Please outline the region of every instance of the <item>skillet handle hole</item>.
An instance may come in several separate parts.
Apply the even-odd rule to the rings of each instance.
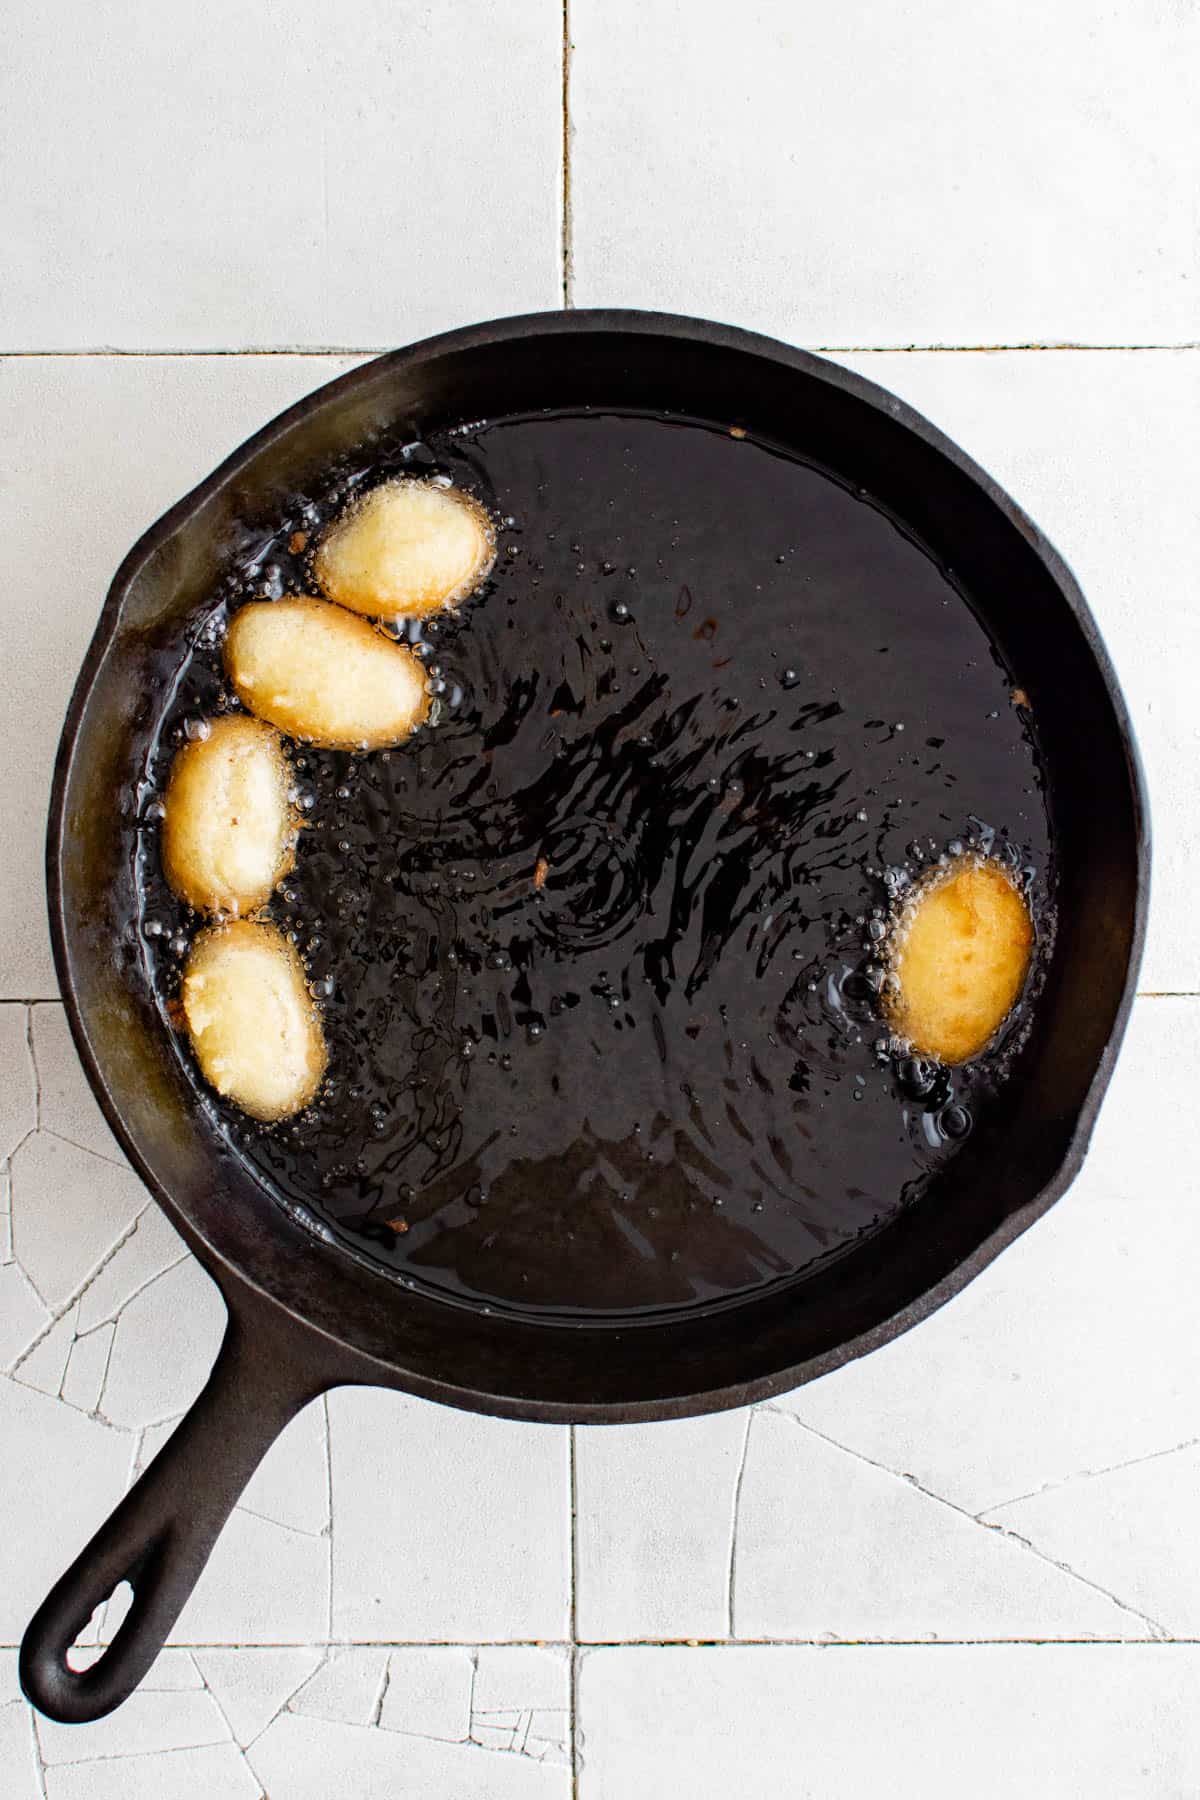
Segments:
[[[104,1654],[128,1613],[134,1598],[134,1590],[127,1580],[119,1583],[111,1594],[97,1604],[89,1619],[65,1654],[66,1667],[73,1673],[80,1674],[95,1664]]]

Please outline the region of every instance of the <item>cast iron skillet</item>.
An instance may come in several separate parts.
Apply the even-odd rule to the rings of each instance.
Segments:
[[[679,1417],[758,1400],[808,1381],[894,1338],[956,1293],[1062,1193],[1079,1168],[1127,1019],[1142,942],[1150,871],[1147,807],[1131,724],[1098,632],[1071,573],[1040,533],[994,482],[920,416],[860,376],[767,339],[715,324],[635,312],[572,312],[514,318],[454,332],[376,360],[317,391],[257,434],[144,535],[117,572],[68,710],[53,784],[47,852],[50,923],[64,1002],[83,1065],[110,1125],[142,1179],[224,1293],[227,1331],[210,1378],[185,1421],[37,1611],[21,1650],[24,1692],[44,1713],[63,1721],[92,1721],[124,1701],[150,1667],[199,1575],[225,1519],[266,1449],[299,1408],[337,1384],[379,1384],[510,1419],[598,1424]],[[148,992],[120,966],[114,947],[133,909],[132,818],[116,816],[115,797],[132,791],[134,742],[146,723],[149,650],[185,621],[212,586],[232,520],[254,515],[373,428],[406,417],[421,426],[581,404],[665,410],[745,423],[871,490],[956,570],[1036,713],[1055,826],[1061,924],[1031,1039],[1001,1104],[949,1166],[936,1210],[913,1207],[857,1251],[803,1282],[730,1309],[629,1330],[603,1322],[557,1331],[510,1313],[473,1311],[397,1285],[309,1233],[272,1200],[196,1105]],[[133,1606],[110,1647],[86,1673],[70,1669],[65,1654],[94,1609],[123,1579],[133,1585]]]

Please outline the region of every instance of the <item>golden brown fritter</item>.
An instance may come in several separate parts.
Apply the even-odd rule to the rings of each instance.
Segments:
[[[238,714],[207,721],[207,736],[183,746],[175,756],[165,797],[162,848],[164,871],[174,891],[197,911],[244,914],[263,904],[294,860],[295,829],[288,798],[289,772],[279,733],[257,719]]]
[[[291,736],[322,747],[348,749],[388,747],[402,742],[427,716],[430,703],[423,666],[410,649],[387,638],[365,621],[321,599],[302,597],[246,604],[235,614],[227,635],[224,654],[227,673],[244,707]]]
[[[350,507],[327,531],[314,557],[314,571],[320,588],[331,600],[358,613],[380,618],[420,617],[456,604],[482,585],[495,559],[495,531],[489,516],[473,498],[452,487],[405,477],[380,485]]]
[[[214,1089],[261,1122],[279,1120],[300,1111],[315,1095],[326,1067],[327,1053],[321,1026],[297,953],[272,925],[248,921],[237,921],[204,931],[193,945],[181,984],[182,1011],[201,1070]]]
[[[1033,925],[1026,902],[1001,864],[980,856],[962,856],[914,889],[896,922],[890,948],[890,970],[895,980],[888,985],[888,1014],[895,1030],[909,1041],[916,1052],[950,1065],[968,1061],[985,1048],[1014,1006],[1025,981],[1033,943]]]

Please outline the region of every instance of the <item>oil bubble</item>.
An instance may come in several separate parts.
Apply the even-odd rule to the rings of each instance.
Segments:
[[[951,1140],[957,1140],[966,1136],[971,1127],[971,1117],[966,1108],[956,1103],[945,1107],[939,1116],[939,1125],[944,1135]]]

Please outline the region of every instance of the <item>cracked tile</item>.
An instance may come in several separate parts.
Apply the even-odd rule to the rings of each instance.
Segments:
[[[1136,1002],[1128,1034],[1082,1175],[1049,1213],[943,1309],[887,1347],[783,1398],[780,1403],[822,1432],[891,1470],[906,1472],[972,1514],[1087,1470],[1110,1467],[1194,1436],[1200,1357],[1191,1292],[1179,1271],[1200,1266],[1200,1214],[1193,1195],[1194,1070],[1200,1060],[1200,1002],[1146,997]]]
[[[40,1128],[126,1167],[126,1159],[108,1127],[84,1075],[61,1003],[53,1002],[30,1007],[32,1042],[39,1087]]]
[[[18,1261],[44,1301],[55,1309],[68,1299],[113,1249],[148,1202],[147,1193],[135,1174],[41,1131],[25,1141],[12,1160],[13,1247]]]
[[[741,1498],[734,1580],[734,1627],[738,1637],[850,1640],[1146,1638],[1150,1632],[1145,1620],[1013,1541],[897,1477],[834,1447],[780,1414],[760,1411],[753,1418]]]
[[[191,1689],[202,1689],[206,1683],[190,1651],[169,1648],[161,1651],[143,1681],[139,1691],[148,1692],[167,1692]]]
[[[570,1656],[565,1647],[485,1646],[479,1649],[473,1695],[471,1736],[474,1741],[551,1763],[569,1763]]]
[[[59,1724],[40,1716],[36,1725],[45,1764],[73,1764],[92,1759],[146,1755],[168,1750],[228,1742],[231,1734],[211,1696],[202,1689],[150,1691],[139,1689],[117,1711],[96,1722],[83,1727]]]
[[[182,1748],[156,1754],[121,1756],[106,1760],[56,1766],[46,1770],[46,1800],[200,1800],[262,1800],[261,1787],[248,1770],[241,1752],[231,1743],[203,1748]]]
[[[102,1412],[114,1423],[137,1429],[176,1415],[196,1397],[210,1371],[224,1332],[225,1308],[216,1285],[198,1263],[189,1258],[168,1269],[140,1291],[120,1312],[110,1366],[102,1398]]]
[[[227,1649],[199,1649],[191,1654],[240,1747],[244,1748],[260,1734],[319,1665],[323,1652],[309,1648],[255,1648],[246,1646]]]
[[[471,1655],[464,1649],[432,1648],[394,1649],[388,1660],[388,1682],[380,1712],[379,1725],[388,1730],[452,1742],[465,1742],[471,1735],[472,1711],[472,1687],[475,1671]]]
[[[1173,1637],[1200,1638],[1200,1564],[1196,1552],[1197,1505],[1200,1500],[1200,1447],[1195,1446],[1104,1473],[1071,1481],[1051,1490],[1001,1507],[985,1516],[1026,1538],[1044,1554],[1064,1562],[1158,1620]]]
[[[396,1732],[310,1719],[286,1712],[273,1722],[247,1753],[247,1759],[267,1794],[293,1800],[324,1800],[345,1790],[348,1771],[353,1771],[353,1800],[427,1800],[431,1796],[453,1796],[453,1800],[569,1800],[571,1771],[523,1756],[490,1752],[474,1745],[443,1742]],[[639,1789],[627,1788],[623,1800]]]
[[[0,1587],[0,1641],[18,1643],[34,1610],[124,1492],[130,1452],[130,1438],[12,1379],[0,1377],[0,1439],[5,1449],[0,1461],[0,1519],[4,1521],[5,1571]]]
[[[51,1317],[16,1262],[0,1264],[0,1369],[9,1369],[44,1329]]]
[[[6,1161],[21,1141],[36,1126],[36,1086],[27,1038],[27,1009],[20,1005],[0,1005],[0,1165]]]
[[[75,1337],[78,1308],[77,1302],[53,1323],[49,1331],[22,1358],[12,1371],[14,1379],[53,1397],[59,1396]]]
[[[329,1525],[324,1408],[316,1400],[295,1417],[272,1446],[250,1482],[239,1503],[244,1508],[290,1528],[316,1535],[326,1532]]]
[[[85,1412],[93,1412],[98,1408],[116,1329],[114,1323],[108,1323],[85,1335],[77,1336],[71,1349],[61,1391],[61,1397],[67,1403]]]
[[[971,8],[906,4],[864,11],[757,3],[740,9],[734,25],[675,0],[571,0],[571,97],[575,305],[638,306],[732,320],[809,344],[1146,343],[1193,338],[1196,264],[1192,202],[1200,167],[1192,114],[1197,45],[1194,8],[1115,0],[1101,10],[1074,4],[1016,14],[1001,0],[981,0]]]
[[[3,1785],[4,1800],[45,1800],[37,1760],[30,1712],[23,1700],[13,1699],[0,1705],[0,1779]]]
[[[143,1473],[173,1433],[183,1415],[179,1414],[147,1428],[139,1435],[137,1451],[130,1474],[131,1480]]]
[[[521,1753],[540,1761],[570,1766],[572,1761],[570,1742],[570,1712],[562,1709],[533,1709],[526,1716],[528,1721],[520,1747]]]
[[[1092,1645],[623,1648],[587,1650],[581,1658],[578,1698],[582,1753],[579,1800],[631,1800],[631,1796],[686,1795],[689,1800],[728,1800],[731,1795],[797,1794],[853,1800],[884,1794],[891,1800],[1010,1800],[1022,1794],[1044,1799],[1181,1800],[1195,1793],[1200,1757],[1200,1711],[1195,1704],[1200,1652],[1195,1645]]]
[[[569,1657],[566,1649],[513,1645],[485,1645],[478,1652],[473,1702],[475,1712],[510,1709],[563,1709],[569,1704]]]
[[[310,1644],[324,1641],[327,1632],[329,1559],[328,1541],[289,1530],[235,1508],[169,1639],[172,1644]]]
[[[146,1285],[190,1253],[160,1208],[152,1203],[140,1215],[133,1231],[86,1289],[80,1299],[78,1330],[86,1332],[109,1320],[115,1320],[123,1307]]]
[[[727,1629],[727,1583],[733,1498],[746,1426],[745,1413],[727,1412],[707,1417],[655,1424],[576,1431],[578,1632],[582,1640],[670,1637],[677,1638],[725,1636]]]
[[[374,1723],[388,1662],[387,1653],[383,1649],[333,1648],[323,1664],[290,1701],[291,1710],[306,1716],[352,1724],[370,1725]]]
[[[329,1397],[333,1483],[334,1636],[352,1641],[373,1642],[559,1638],[567,1636],[569,1571],[568,1435],[565,1428],[523,1425],[452,1410],[386,1391],[342,1388]]]
[[[520,1713],[513,1713],[495,1715],[491,1723],[482,1718],[472,1724],[471,1741],[486,1749],[506,1753],[515,1752]]]

